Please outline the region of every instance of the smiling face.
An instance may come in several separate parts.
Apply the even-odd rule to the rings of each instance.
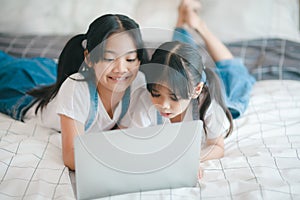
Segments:
[[[152,102],[163,117],[169,118],[172,122],[181,122],[189,105],[191,100],[191,98],[187,99],[184,99],[179,97],[166,87],[161,84],[157,84],[152,88],[151,93],[151,100]]]
[[[103,59],[93,65],[98,83],[97,85],[100,90],[104,92],[123,92],[132,82],[135,78],[139,69],[140,62],[137,56],[137,50],[134,42],[128,34],[124,33],[113,33],[106,41],[106,45],[104,51]]]

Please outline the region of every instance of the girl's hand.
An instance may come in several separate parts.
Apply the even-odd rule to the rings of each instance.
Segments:
[[[203,173],[204,173],[202,168],[200,167],[199,166],[198,173],[198,179],[201,179],[203,177]]]

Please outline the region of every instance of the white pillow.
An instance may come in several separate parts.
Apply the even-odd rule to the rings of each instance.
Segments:
[[[1,0],[0,15],[0,32],[4,33],[25,34],[74,34],[86,32],[90,23],[95,19],[100,16],[107,13],[120,13],[132,17],[135,11],[136,4],[138,0],[128,0],[124,1],[114,0],[88,0],[84,1],[78,0],[63,0],[65,1],[58,0],[31,0],[21,1]]]
[[[201,0],[202,7],[200,15],[205,21],[215,35],[225,42],[249,39],[277,37],[296,41],[300,41],[299,26],[299,4],[298,0]]]
[[[143,39],[148,42],[159,42],[168,41],[172,39],[173,31],[175,27],[178,14],[177,12],[179,4],[181,0],[140,0],[137,4],[135,10],[135,18],[140,25],[142,29]]]

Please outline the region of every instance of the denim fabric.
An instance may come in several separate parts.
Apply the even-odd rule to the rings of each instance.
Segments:
[[[57,66],[53,59],[45,58],[17,58],[10,56],[2,51],[0,51],[0,112],[8,115],[17,120],[22,120],[26,112],[30,107],[34,101],[33,97],[26,94],[26,92],[38,86],[51,84],[55,82],[56,78],[56,73]]]
[[[92,81],[88,81],[88,85],[90,96],[90,101],[91,105],[90,106],[88,118],[86,123],[85,124],[85,131],[88,130],[94,121],[98,112],[98,95],[96,86]]]
[[[193,37],[188,31],[183,28],[180,28],[176,27],[174,31],[172,40],[174,41],[178,41],[182,42],[187,43],[197,48],[198,46],[193,38]]]
[[[247,69],[240,58],[235,58],[233,59],[224,60],[216,62],[216,69],[215,71],[221,79],[223,83],[225,90],[225,101],[226,105],[230,111],[234,119],[239,117],[240,115],[244,113],[249,103],[250,95],[254,82],[255,84],[255,79],[249,74]]]
[[[216,67],[215,71],[220,78],[224,86],[225,90],[225,101],[226,105],[230,111],[234,119],[239,117],[244,113],[248,106],[250,97],[250,93],[255,82],[254,77],[249,74],[247,69],[245,65],[243,64],[242,60],[237,58],[232,59],[224,60],[216,62]],[[192,46],[197,47],[197,45],[193,39],[191,34],[186,30],[182,28],[176,28],[173,36],[173,40],[179,41],[191,44]]]

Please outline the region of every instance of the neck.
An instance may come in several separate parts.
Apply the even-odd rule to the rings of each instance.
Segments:
[[[113,114],[118,104],[122,99],[125,93],[125,91],[119,92],[113,92],[110,90],[99,85],[97,87],[97,91],[104,107],[106,111],[111,118],[113,118]]]

